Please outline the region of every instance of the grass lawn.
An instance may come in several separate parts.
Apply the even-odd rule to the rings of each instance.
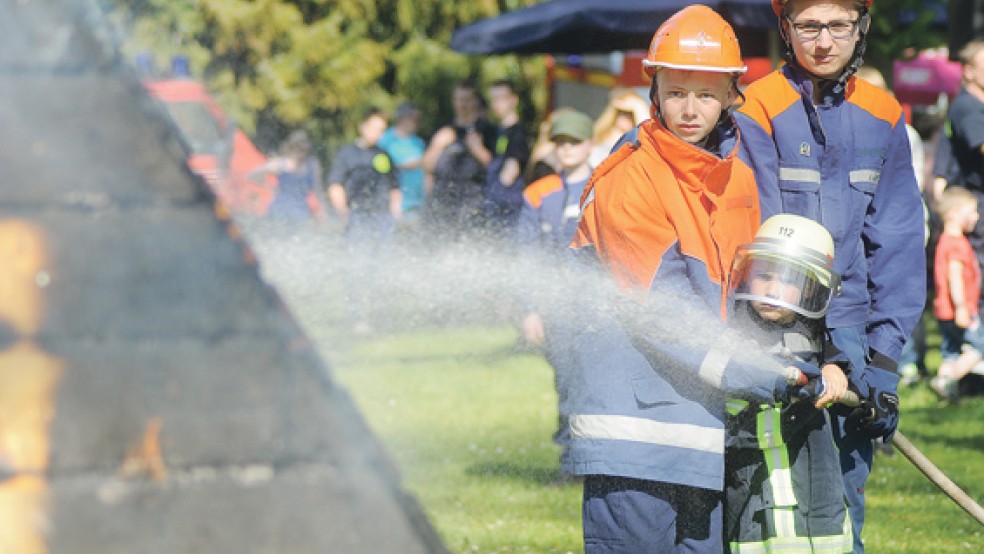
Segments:
[[[371,338],[337,340],[344,345],[327,355],[337,380],[352,393],[370,425],[386,445],[402,469],[405,486],[419,498],[451,552],[581,552],[579,485],[555,486],[558,450],[550,439],[556,424],[556,401],[550,368],[538,355],[514,351],[516,331],[506,326],[478,326],[384,335]],[[864,535],[869,552],[915,553],[984,552],[984,529],[930,483],[901,455],[879,455],[868,488],[868,515]],[[943,406],[924,385],[902,391],[903,433],[977,501],[984,501],[984,398],[965,399],[959,406]]]
[[[496,317],[462,317],[462,313],[497,311],[502,290],[481,283],[503,263],[486,264],[479,273],[460,265],[427,265],[424,271],[409,271],[405,265],[388,273],[388,287],[397,297],[384,300],[387,329],[370,337],[355,337],[346,331],[344,297],[337,284],[337,269],[343,267],[331,237],[313,236],[289,249],[278,243],[259,245],[266,276],[276,285],[332,369],[334,379],[351,392],[368,422],[402,469],[404,486],[417,496],[452,553],[491,552],[581,553],[580,486],[552,486],[557,474],[558,447],[550,440],[558,422],[552,370],[538,354],[515,351],[517,332]],[[868,514],[864,534],[869,553],[905,553],[984,552],[984,528],[953,503],[900,455],[879,454],[868,487]],[[976,500],[984,503],[984,397],[965,399],[960,406],[943,406],[925,384],[900,391],[903,413],[901,428],[908,438]],[[938,364],[938,336],[931,327],[928,364],[933,371]]]

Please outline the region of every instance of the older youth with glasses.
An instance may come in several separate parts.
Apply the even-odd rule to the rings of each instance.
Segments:
[[[849,382],[865,401],[863,409],[832,408],[834,438],[839,447],[856,552],[863,552],[864,486],[870,472],[874,438],[890,440],[898,424],[897,360],[905,341],[922,312],[925,299],[922,206],[912,165],[903,112],[894,97],[853,75],[862,63],[873,0],[772,0],[789,63],[745,89],[746,102],[736,116],[742,135],[740,156],[753,168],[758,185],[763,220],[777,213],[794,213],[822,223],[836,241],[834,269],[843,276],[842,293],[834,299],[826,319],[834,342],[851,360]]]

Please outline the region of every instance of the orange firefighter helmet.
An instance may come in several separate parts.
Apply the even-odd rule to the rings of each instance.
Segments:
[[[647,56],[643,61],[644,71],[651,79],[659,68],[666,68],[741,74],[747,70],[741,59],[740,47],[733,28],[718,14],[709,7],[701,5],[691,5],[677,12],[662,24],[653,37]]]

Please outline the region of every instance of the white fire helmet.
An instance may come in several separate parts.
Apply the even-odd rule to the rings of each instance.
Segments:
[[[840,275],[833,269],[834,247],[830,233],[820,224],[804,217],[790,214],[779,214],[767,219],[756,234],[754,241],[739,248],[735,258],[730,279],[731,293],[734,299],[755,301],[791,310],[807,318],[815,319],[825,316],[833,297],[840,292]]]

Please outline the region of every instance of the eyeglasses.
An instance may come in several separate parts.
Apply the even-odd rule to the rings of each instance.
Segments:
[[[858,30],[860,19],[856,20],[837,20],[826,23],[822,23],[815,21],[810,21],[799,23],[795,22],[791,19],[787,18],[798,39],[802,41],[812,41],[817,40],[824,29],[828,30],[829,33],[833,39],[842,40],[852,38]]]

